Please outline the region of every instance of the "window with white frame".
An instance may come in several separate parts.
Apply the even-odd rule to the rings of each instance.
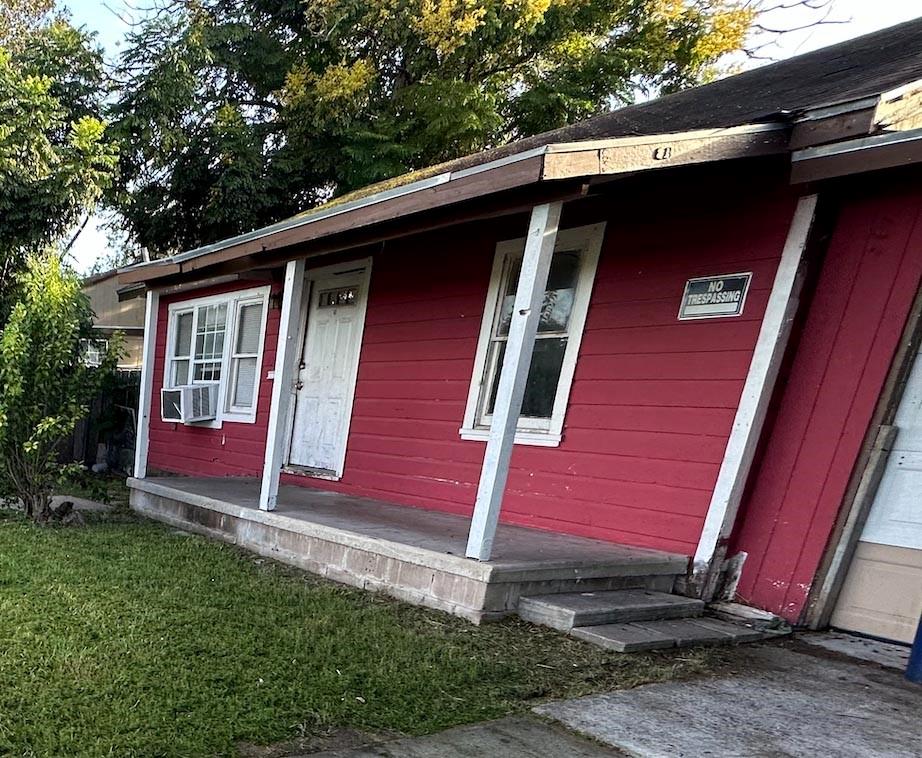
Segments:
[[[100,366],[108,351],[108,340],[104,339],[81,339],[80,343],[84,365],[95,368]]]
[[[515,441],[524,444],[555,445],[560,443],[564,418],[604,230],[604,223],[559,232],[550,268]],[[480,335],[474,369],[461,435],[465,439],[485,439],[489,433],[524,251],[524,239],[498,243]]]
[[[165,371],[165,387],[204,383],[217,383],[219,387],[219,405],[223,410],[219,420],[254,422],[269,290],[268,286],[258,289],[235,292],[172,304],[169,309],[168,342]]]

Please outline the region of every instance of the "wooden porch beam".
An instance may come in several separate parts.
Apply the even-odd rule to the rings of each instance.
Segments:
[[[488,443],[486,447],[468,541],[466,556],[484,561],[490,558],[507,479],[510,461],[533,350],[562,208],[561,201],[535,206],[532,212],[497,392]]]
[[[160,293],[154,290],[148,290],[146,298],[145,320],[137,424],[136,422],[135,457],[133,476],[139,479],[145,478],[147,469],[149,442],[150,418],[152,410],[153,390],[153,375]]]
[[[299,320],[305,283],[305,258],[287,262],[286,267],[273,383],[262,479],[259,501],[259,508],[263,510],[274,510],[277,502],[280,475],[283,462],[293,390],[295,366],[299,350],[300,325]]]
[[[769,405],[797,312],[804,280],[807,243],[813,226],[817,202],[817,195],[808,195],[800,198],[791,222],[747,375],[693,562],[692,586],[704,600],[711,600],[717,587],[728,541],[731,535],[758,444]]]

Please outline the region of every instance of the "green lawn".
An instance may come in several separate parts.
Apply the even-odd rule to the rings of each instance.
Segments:
[[[705,671],[711,660],[705,653],[620,657],[516,621],[475,627],[461,620],[336,585],[222,545],[123,515],[97,520],[82,528],[40,528],[0,512],[0,756],[172,756],[233,755],[242,742],[263,744],[345,727],[417,734],[502,715],[553,697],[579,694]]]

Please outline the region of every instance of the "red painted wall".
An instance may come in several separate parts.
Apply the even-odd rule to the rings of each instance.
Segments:
[[[565,209],[564,227],[607,220],[607,228],[560,447],[516,447],[502,517],[505,522],[692,554],[697,542],[796,200],[781,181],[763,181],[751,172],[682,186],[657,184],[652,195],[610,198]],[[344,476],[338,483],[285,474],[283,481],[466,515],[471,513],[485,444],[459,438],[496,242],[524,235],[526,217],[391,241],[375,258]],[[152,423],[150,467],[197,475],[255,475],[261,467],[271,382],[263,380],[256,425],[226,424],[220,431]],[[753,280],[743,317],[680,323],[676,317],[685,281],[693,276],[753,271]],[[166,302],[162,304],[154,388],[159,392],[164,352]],[[271,310],[263,376],[274,360],[278,313]]]
[[[265,285],[265,281],[255,281],[189,291],[174,296],[161,298],[158,320],[153,381],[154,388],[150,430],[149,457],[148,465],[153,472],[158,470],[197,476],[261,475],[267,429],[271,390],[271,381],[266,379],[266,372],[273,369],[279,328],[279,310],[268,310],[261,379],[258,393],[256,422],[252,424],[231,422],[225,422],[220,430],[164,422],[160,420],[159,391],[163,384],[169,304],[237,290],[243,290]]]
[[[824,262],[789,373],[785,379],[764,452],[742,512],[739,529],[730,550],[749,553],[738,589],[741,599],[796,621],[802,612],[827,543],[922,274],[922,191],[886,189],[884,185],[867,188],[844,204]]]
[[[794,205],[790,193],[756,196],[749,190],[732,196],[717,210],[708,197],[674,206],[668,224],[649,216],[649,206],[569,213],[565,226],[609,219],[565,424],[563,443],[557,448],[516,447],[501,518],[507,522],[691,554],[696,545]],[[392,243],[375,259],[355,403],[343,479],[337,484],[287,475],[285,481],[467,515],[471,512],[485,444],[459,438],[496,241],[524,235],[524,218],[514,223],[468,226],[446,235],[430,235]],[[738,318],[681,323],[675,319],[686,278],[748,270],[755,272],[744,316]]]

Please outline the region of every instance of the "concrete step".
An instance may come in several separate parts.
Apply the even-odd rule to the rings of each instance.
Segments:
[[[617,652],[629,652],[700,645],[735,644],[757,641],[774,635],[745,626],[711,618],[686,619],[636,622],[577,627],[569,631],[571,636]]]
[[[564,631],[577,627],[585,627],[637,621],[683,618],[702,615],[704,604],[701,600],[644,589],[628,589],[622,590],[554,594],[519,598],[518,615],[528,621]]]

